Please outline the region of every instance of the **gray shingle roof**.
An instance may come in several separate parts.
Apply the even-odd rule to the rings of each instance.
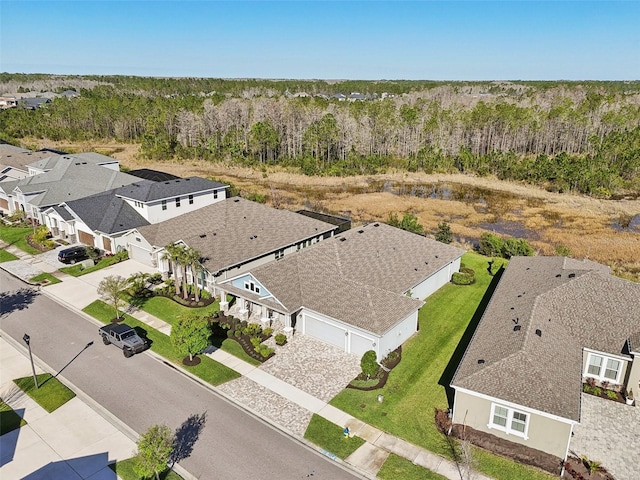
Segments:
[[[453,385],[573,420],[579,421],[582,372],[582,350],[586,348],[622,356],[626,355],[625,346],[629,336],[638,331],[640,323],[640,285],[609,275],[607,267],[587,261],[580,261],[558,257],[513,257],[505,271],[486,309],[453,379]],[[521,330],[515,331],[516,320]]]
[[[72,212],[92,230],[108,234],[113,234],[133,229],[142,226],[149,225],[149,222],[125,201],[121,198],[115,195],[113,190],[73,201],[66,202],[67,210]]]
[[[199,251],[203,258],[203,266],[213,274],[249,259],[258,257],[315,236],[324,234],[333,230],[334,226],[290,211],[276,209],[240,198],[233,197],[185,214],[166,221],[140,228],[139,233],[153,246],[162,247],[180,240]]]
[[[18,181],[16,187],[23,193],[41,193],[29,200],[31,204],[43,207],[81,198],[136,182],[138,178],[121,172],[81,161],[69,157],[61,159],[52,170],[38,175],[28,177]]]
[[[209,191],[224,189],[227,185],[198,177],[190,177],[185,179],[181,178],[159,182],[147,181],[140,181],[117,190],[117,195],[134,200],[145,202],[155,201],[165,199],[173,198],[177,196]]]
[[[51,156],[51,152],[35,152],[17,147],[7,144],[0,144],[0,164],[15,167],[22,168],[26,171],[27,170],[26,166],[34,162]]]

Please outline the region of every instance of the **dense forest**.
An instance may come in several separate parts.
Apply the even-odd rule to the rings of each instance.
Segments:
[[[61,91],[71,88],[82,94],[78,99],[59,98],[39,110],[8,109],[0,112],[0,134],[3,140],[14,142],[27,138],[76,141],[89,140],[111,140],[140,143],[143,154],[153,159],[198,158],[257,166],[280,165],[315,175],[344,175],[380,173],[390,168],[432,172],[463,172],[540,185],[555,191],[575,191],[605,198],[615,195],[640,193],[640,82],[490,82],[247,80],[0,74],[0,90],[4,94],[32,91]],[[334,95],[360,92],[367,100],[341,101]]]

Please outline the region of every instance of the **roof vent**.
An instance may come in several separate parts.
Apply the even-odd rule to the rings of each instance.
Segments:
[[[201,234],[199,236],[200,238],[204,238],[206,237],[206,233]]]
[[[521,325],[514,325],[513,330],[514,331],[520,331],[521,329]]]
[[[213,232],[212,235],[215,236],[218,234],[215,232]]]
[[[543,332],[539,329],[536,329],[535,334],[540,337],[541,337],[542,333]]]
[[[341,243],[342,242],[346,241],[346,238],[342,237],[340,239]]]
[[[574,278],[576,275],[575,273],[571,273],[567,276],[570,278]]]
[[[376,227],[379,227],[379,223],[376,223],[372,226]]]
[[[364,230],[358,230],[359,235],[360,234],[364,233]]]
[[[418,271],[418,268],[414,268],[415,271]]]
[[[512,307],[509,309],[513,310],[516,308]]]
[[[477,363],[480,365],[484,364],[485,362],[485,360],[483,359],[478,359]]]
[[[435,258],[439,258],[438,255],[435,255]]]
[[[425,265],[428,265],[430,263],[427,261],[425,261]]]
[[[561,276],[561,274],[557,274],[556,277],[556,278],[560,278]]]
[[[234,198],[234,202],[237,203],[240,201],[237,197],[235,200]]]

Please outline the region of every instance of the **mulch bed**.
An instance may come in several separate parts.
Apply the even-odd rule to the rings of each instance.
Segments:
[[[189,356],[186,356],[182,361],[183,365],[188,366],[195,366],[201,363],[201,358],[197,356],[193,356],[193,357],[192,361]]]
[[[188,308],[200,308],[208,306],[214,303],[217,300],[213,297],[207,298],[200,297],[196,303],[195,295],[191,294],[188,295],[186,300],[181,296],[176,296],[175,293],[166,293],[159,290],[153,292],[155,296],[161,296],[170,299],[179,304]]]
[[[364,373],[360,373],[354,380],[359,381],[365,381],[374,379],[378,379],[378,381],[375,385],[367,386],[361,386],[350,384],[345,388],[349,388],[364,391],[370,391],[382,388],[387,382],[390,371],[400,363],[402,348],[400,345],[393,353],[397,353],[397,355],[391,355],[391,354],[380,362],[382,366],[374,376],[369,378]]]
[[[477,446],[496,454],[509,458],[517,462],[536,467],[556,475],[560,475],[562,468],[562,459],[551,454],[500,438],[488,433],[479,431],[467,426],[451,423],[446,410],[436,410],[435,417],[435,421],[438,428],[445,435],[449,433],[453,437],[466,440]]]
[[[234,335],[230,337],[226,334],[229,330],[221,327],[219,323],[228,323],[232,326],[230,330],[236,330],[241,321],[234,317],[222,315],[217,317],[208,319],[212,329],[212,335],[222,340],[229,339],[237,341],[243,349],[246,354],[252,358],[262,363],[266,362],[269,359],[275,354],[275,352],[267,357],[264,357],[254,350],[256,349],[251,342],[251,336],[247,335],[242,335],[238,337]],[[263,334],[258,335],[263,343],[266,340],[271,337]]]
[[[615,391],[608,389],[597,387],[596,386],[597,390],[592,386],[584,382],[583,387],[583,392],[601,398],[626,404],[626,400],[621,392]],[[615,393],[615,397],[613,396]]]
[[[569,457],[565,465],[565,471],[562,480],[614,480],[614,477],[609,473],[604,470],[591,473],[583,461],[574,457]]]

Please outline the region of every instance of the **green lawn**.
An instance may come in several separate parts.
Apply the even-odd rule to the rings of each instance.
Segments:
[[[366,392],[346,388],[332,400],[331,404],[370,424],[448,458],[452,458],[451,449],[444,436],[439,433],[434,422],[434,409],[444,409],[448,407],[447,392],[443,385],[448,385],[472,335],[474,328],[482,312],[478,305],[486,304],[489,295],[483,299],[494,277],[487,274],[488,258],[474,253],[466,253],[463,257],[463,263],[476,271],[476,282],[469,286],[446,285],[429,298],[419,313],[420,332],[403,345],[401,363],[391,372],[388,382],[382,389]],[[492,458],[496,465],[501,465],[504,459],[488,453],[485,460],[478,468],[482,471],[490,471],[497,479],[511,480],[517,478],[537,479],[550,477],[528,467],[510,462],[521,475],[501,474],[499,469],[494,469],[491,463]],[[384,403],[377,403],[377,394],[384,394]],[[494,264],[494,273],[498,267]]]
[[[252,365],[257,366],[261,364],[261,362],[248,355],[237,341],[227,338],[222,341],[220,348],[224,351],[231,354],[248,363]]]
[[[27,422],[22,418],[8,405],[0,398],[0,435],[3,435],[27,424]]]
[[[47,373],[37,375],[38,387],[36,390],[32,376],[25,377],[13,380],[16,385],[39,404],[43,408],[48,412],[51,413],[74,397],[75,393],[68,388],[58,380]]]
[[[239,377],[238,373],[205,355],[200,356],[201,360],[201,364],[191,367],[182,365],[183,356],[176,354],[168,336],[156,330],[144,323],[126,314],[125,315],[125,323],[134,328],[143,336],[151,341],[151,350],[168,360],[179,365],[187,371],[197,376],[203,380],[213,385],[218,385]],[[100,300],[96,300],[82,310],[105,324],[109,322],[114,316],[113,308]],[[104,348],[115,348],[112,345]]]
[[[27,253],[34,255],[42,253],[29,245],[26,240],[26,236],[33,233],[33,228],[29,227],[16,227],[0,226],[0,239],[9,244],[13,245]]]
[[[303,437],[318,446],[342,459],[346,458],[366,442],[357,436],[346,438],[343,433],[344,427],[336,425],[320,416],[314,414]]]
[[[122,258],[116,255],[108,257],[104,257],[96,264],[92,266],[85,268],[80,262],[72,266],[60,268],[60,272],[61,271],[75,277],[77,277],[102,269],[120,262]]]
[[[5,262],[11,261],[18,260],[18,257],[11,253],[5,250],[1,249],[0,250],[0,263]]]
[[[409,460],[392,453],[391,453],[377,474],[377,478],[384,480],[447,480],[447,478],[422,467],[414,464]]]
[[[137,307],[150,314],[172,325],[179,318],[185,316],[194,315],[203,317],[212,315],[214,312],[219,311],[219,302],[217,301],[206,307],[199,307],[193,308],[184,306],[168,298],[160,296],[155,296],[144,299],[135,299],[134,303]]]
[[[48,280],[48,283],[45,285],[50,285],[58,283],[62,282],[61,281],[61,280],[50,274],[45,272],[36,276],[31,278],[29,281],[33,283],[37,283],[42,281],[44,280]]]
[[[109,465],[109,468],[117,474],[117,476],[123,480],[148,480],[137,475],[134,470],[135,458],[131,458],[125,460],[116,462]],[[181,476],[171,470],[167,470],[160,474],[160,480],[182,480]]]

